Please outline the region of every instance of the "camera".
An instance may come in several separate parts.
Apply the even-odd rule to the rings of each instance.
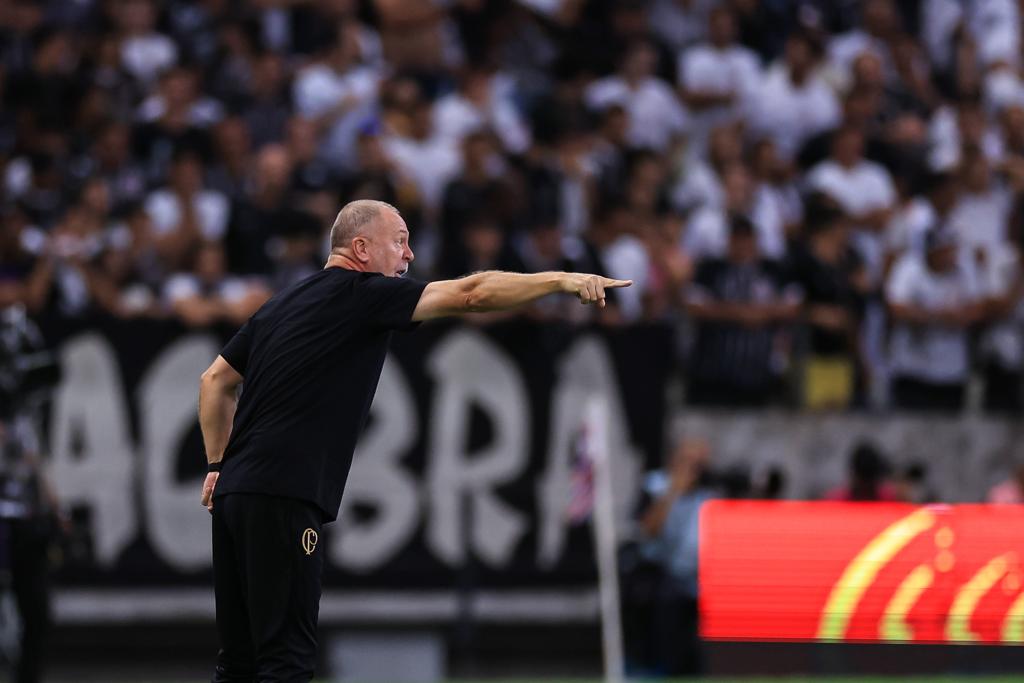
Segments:
[[[35,431],[42,406],[60,378],[59,366],[53,354],[45,348],[41,333],[20,307],[9,307],[0,312],[0,519],[28,519],[38,512],[40,504],[36,462],[25,456],[38,450],[38,437]]]

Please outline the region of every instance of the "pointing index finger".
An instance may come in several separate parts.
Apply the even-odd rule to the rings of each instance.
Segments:
[[[604,279],[603,286],[607,288],[617,288],[628,287],[633,284],[633,280],[620,280],[608,278]]]

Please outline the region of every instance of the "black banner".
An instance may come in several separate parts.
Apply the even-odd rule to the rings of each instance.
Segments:
[[[322,542],[327,555],[326,583],[357,588],[443,588],[466,582],[482,587],[565,587],[594,582],[589,526],[572,526],[566,515],[574,450],[590,399],[603,396],[619,518],[624,522],[632,515],[642,471],[661,459],[665,385],[673,355],[671,330],[659,326],[583,329],[518,321],[485,326],[431,324],[397,336],[380,382],[367,429],[361,437],[338,522],[326,528]],[[63,375],[45,422],[51,472],[61,496],[74,509],[86,533],[85,552],[71,558],[62,571],[62,584],[73,587],[154,587],[210,584],[209,514],[198,503],[205,463],[196,416],[197,380],[231,331],[190,332],[169,321],[111,319],[76,325],[63,321],[43,325],[59,352]]]

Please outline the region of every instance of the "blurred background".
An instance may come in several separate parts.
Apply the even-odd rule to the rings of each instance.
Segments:
[[[205,464],[195,415],[197,379],[221,345],[271,294],[322,268],[333,216],[351,198],[375,198],[397,206],[413,232],[414,278],[446,278],[481,269],[589,271],[635,281],[600,310],[552,296],[527,310],[430,325],[395,339],[337,523],[323,541],[328,560],[321,613],[322,675],[341,681],[599,675],[603,666],[592,516],[595,496],[589,397],[603,398],[602,445],[610,460],[626,671],[637,676],[1012,672],[1024,669],[1019,647],[882,644],[888,640],[1017,642],[1022,638],[1018,536],[992,541],[1006,553],[957,579],[976,593],[972,610],[996,581],[1012,605],[1002,631],[950,627],[927,639],[898,628],[791,636],[751,602],[751,626],[724,627],[708,579],[754,568],[805,530],[816,534],[791,561],[796,598],[837,582],[843,563],[896,519],[941,525],[923,504],[993,503],[980,530],[1022,529],[1016,505],[1024,501],[1024,442],[1020,420],[1024,358],[1024,101],[1020,4],[1013,0],[10,0],[0,3],[0,490],[0,660],[20,671],[18,680],[177,681],[205,678],[215,651],[208,515],[197,501]],[[700,516],[710,499],[829,500],[834,517],[776,502]],[[940,529],[935,572],[953,576],[974,557]],[[942,623],[961,606],[951,589],[917,617]],[[907,613],[925,588],[899,575],[889,580]],[[820,555],[842,559],[835,574],[805,572],[816,537]],[[728,536],[728,511],[740,514],[747,536]],[[862,514],[895,514],[851,531]],[[850,531],[849,557],[831,541]],[[750,549],[742,559],[722,555],[722,547]]]

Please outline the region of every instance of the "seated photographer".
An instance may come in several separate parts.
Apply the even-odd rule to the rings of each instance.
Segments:
[[[694,674],[701,672],[701,657],[699,647],[697,601],[698,591],[699,510],[702,504],[716,495],[709,482],[708,462],[710,451],[707,441],[683,439],[671,455],[665,469],[651,473],[645,482],[644,493],[650,501],[642,513],[640,522],[643,535],[649,542],[647,550],[664,572],[654,604],[652,650],[654,665],[660,674],[671,675]]]

